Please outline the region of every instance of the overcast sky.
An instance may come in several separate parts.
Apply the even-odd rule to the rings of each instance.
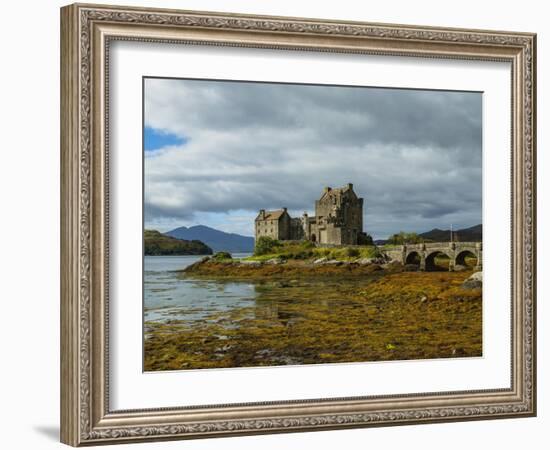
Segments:
[[[340,187],[351,181],[357,194],[364,198],[364,230],[375,238],[384,238],[400,230],[421,232],[436,228],[463,228],[481,223],[482,173],[481,127],[482,97],[480,93],[235,82],[161,79],[145,79],[145,227],[165,231],[181,226],[202,224],[226,231],[253,236],[253,220],[259,209],[275,209],[287,206],[293,216],[314,211],[314,201],[319,198],[324,186]]]

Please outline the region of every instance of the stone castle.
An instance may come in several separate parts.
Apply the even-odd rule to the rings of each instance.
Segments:
[[[273,211],[261,210],[255,220],[255,236],[256,240],[264,236],[279,240],[308,240],[319,244],[336,245],[356,245],[364,243],[366,235],[363,231],[363,198],[359,198],[353,190],[353,186],[350,182],[345,187],[339,188],[325,187],[321,197],[315,203],[315,215],[311,218],[306,212],[299,218],[291,217],[286,208]]]

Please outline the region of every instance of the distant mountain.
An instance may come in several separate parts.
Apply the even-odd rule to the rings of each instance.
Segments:
[[[467,228],[453,231],[453,236],[455,241],[470,242],[482,242],[482,225],[480,224]],[[417,235],[428,241],[437,242],[449,242],[450,238],[450,230],[443,230],[436,228],[426,232]],[[383,245],[387,243],[388,239],[379,239],[374,241],[375,245]]]
[[[149,256],[172,255],[207,255],[213,253],[212,249],[199,240],[184,240],[164,235],[155,230],[144,230],[144,253]]]
[[[457,230],[453,230],[453,240],[463,242],[482,242],[482,225],[480,224],[468,228]],[[436,242],[450,242],[450,230],[442,230],[437,228],[430,231],[424,233],[418,234],[422,238]]]
[[[180,239],[193,240],[200,240],[210,247],[216,252],[221,251],[226,251],[231,253],[252,252],[254,248],[254,238],[233,233],[228,233],[202,225],[187,227],[183,226],[167,232],[166,235]]]

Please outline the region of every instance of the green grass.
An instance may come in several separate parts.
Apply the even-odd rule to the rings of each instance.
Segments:
[[[228,252],[223,251],[215,253],[212,257],[212,259],[216,261],[232,261],[232,257],[230,253]]]
[[[260,253],[243,259],[253,261],[266,261],[272,259],[279,258],[285,260],[313,260],[321,258],[332,259],[342,261],[350,261],[361,258],[371,258],[381,256],[381,254],[376,246],[364,246],[336,247],[332,248],[328,247],[317,247],[310,241],[296,242],[272,241],[271,246],[262,246]]]

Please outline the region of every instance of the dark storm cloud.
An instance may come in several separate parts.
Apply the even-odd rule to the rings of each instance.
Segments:
[[[294,211],[311,210],[324,185],[337,186],[353,181],[359,195],[365,196],[365,221],[368,231],[380,237],[401,229],[421,231],[436,226],[468,226],[481,222],[481,94],[475,93],[248,83],[150,79],[146,81],[146,125],[188,139],[185,145],[165,148],[146,158],[145,214],[147,223],[164,220],[191,221],[199,213],[229,214],[237,210],[248,210],[252,217],[258,209],[285,206]]]

